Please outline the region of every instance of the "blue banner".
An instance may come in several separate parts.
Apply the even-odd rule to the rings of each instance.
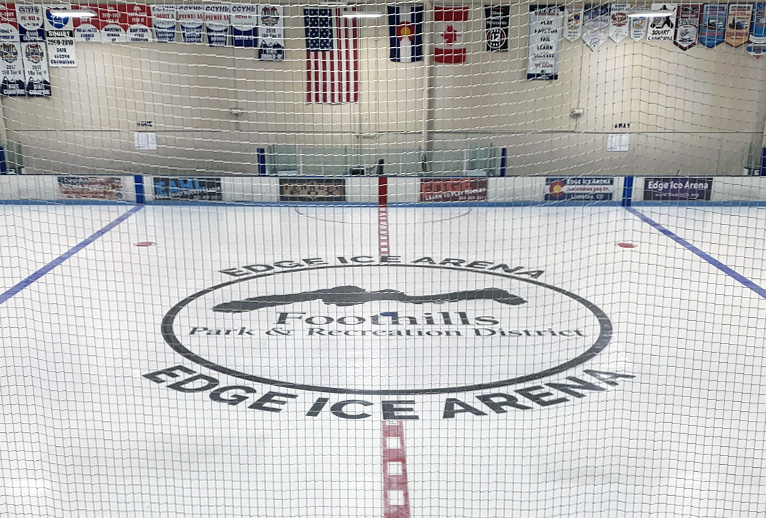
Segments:
[[[725,35],[727,12],[727,5],[713,4],[709,4],[704,6],[699,40],[701,44],[707,47],[712,48],[716,46],[724,41]]]

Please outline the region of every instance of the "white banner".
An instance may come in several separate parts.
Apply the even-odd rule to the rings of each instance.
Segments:
[[[654,17],[649,20],[649,24],[647,36],[647,41],[672,41],[674,38],[676,23],[676,4],[651,4],[651,11],[667,11],[669,16],[664,16]]]
[[[44,18],[42,6],[38,5],[16,4],[16,10],[21,42],[31,42],[44,41],[43,17]]]
[[[527,79],[538,80],[558,80],[558,62],[559,44],[563,35],[564,15],[564,6],[536,6],[532,5],[530,9],[529,51]]]
[[[637,41],[641,41],[646,35],[648,23],[648,19],[645,17],[630,17],[630,36],[632,40]],[[646,6],[636,6],[632,9],[639,12],[647,10]]]
[[[50,80],[47,61],[47,52],[45,42],[35,42],[33,43],[22,43],[21,47],[25,78],[25,83],[28,96],[51,96]]]
[[[616,43],[619,43],[628,36],[629,30],[629,21],[628,14],[633,7],[629,4],[611,4],[609,37]]]
[[[227,46],[231,14],[230,4],[213,4],[204,6],[205,22],[208,45],[211,47],[222,47]]]
[[[260,38],[259,53],[259,59],[265,61],[284,61],[284,21],[283,6],[273,5],[261,5],[259,16],[259,34]]]
[[[176,6],[172,5],[151,5],[152,25],[155,41],[164,43],[175,41],[176,27]]]
[[[51,5],[45,6],[45,14],[44,25],[46,37],[49,67],[76,67],[77,65],[73,20],[70,14],[71,6],[67,4]]]
[[[566,25],[565,38],[569,41],[573,42],[581,38],[582,32],[582,26],[584,14],[584,3],[567,4],[565,11],[566,15]]]
[[[2,61],[0,64],[0,72],[2,76],[2,82],[0,85],[0,95],[7,96],[26,96],[25,80],[21,52],[21,44],[17,42],[2,42],[0,45],[0,58]]]
[[[609,7],[605,5],[604,6],[594,5],[585,11],[583,26],[584,34],[583,32],[582,39],[591,50],[595,51],[609,39],[608,33],[610,24],[610,16]]]
[[[257,46],[257,40],[258,36],[257,31],[259,6],[254,4],[235,4],[231,6],[231,21],[232,43],[234,47],[247,48],[253,48]]]
[[[98,10],[101,26],[101,41],[104,43],[127,42],[127,12],[125,6],[120,6],[103,4],[98,6]]]
[[[205,19],[205,13],[202,5],[177,5],[177,17],[180,25],[182,36],[182,41],[186,43],[202,43],[203,35],[203,26]]]

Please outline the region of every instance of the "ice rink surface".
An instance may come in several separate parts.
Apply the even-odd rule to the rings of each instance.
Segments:
[[[0,210],[0,402],[0,517],[384,517],[383,419],[403,421],[409,517],[766,517],[766,376],[764,372],[766,209],[735,207],[622,207],[389,208],[390,257],[380,258],[377,207],[318,207],[146,206],[109,230],[98,232],[132,208],[126,205],[1,205]],[[44,274],[34,273],[64,255],[65,259]]]

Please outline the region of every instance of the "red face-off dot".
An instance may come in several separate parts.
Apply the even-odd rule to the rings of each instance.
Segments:
[[[617,243],[617,247],[618,246],[622,248],[634,248],[637,246],[631,243]]]
[[[155,245],[155,242],[147,241],[143,241],[141,242],[135,243],[135,246],[140,247],[147,247]]]

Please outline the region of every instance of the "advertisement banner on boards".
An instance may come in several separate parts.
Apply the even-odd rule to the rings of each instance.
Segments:
[[[283,179],[279,180],[280,188],[280,201],[291,202],[346,202],[346,183],[345,179],[328,179],[324,178],[312,179]]]
[[[256,48],[258,40],[258,33],[257,29],[258,23],[258,6],[253,4],[233,4],[231,7],[231,16],[230,20],[233,46],[240,48]]]
[[[222,187],[220,178],[159,177],[153,177],[154,195],[154,199],[158,201],[189,200],[222,201]]]
[[[677,177],[658,177],[656,178],[645,178],[644,192],[643,199],[647,201],[709,201],[711,198],[713,178]]]
[[[285,48],[284,37],[284,18],[283,7],[278,5],[261,5],[259,15],[259,35],[260,39],[259,52],[259,59],[262,61],[283,61]]]
[[[712,48],[723,42],[725,37],[728,6],[719,4],[706,4],[703,9],[699,40],[701,44],[709,48]]]
[[[510,6],[505,5],[495,5],[491,6],[485,6],[485,29],[486,51],[508,51],[508,38],[510,11]]]
[[[563,36],[564,12],[564,6],[541,6],[531,5],[530,10],[529,49],[527,76],[527,80],[558,80],[558,62],[560,42]]]
[[[205,19],[205,12],[202,5],[177,5],[177,16],[180,26],[183,43],[202,43],[203,37],[203,27]]]
[[[586,201],[608,201],[613,199],[614,189],[614,178],[582,177],[562,177],[557,178],[545,178],[546,192],[544,196],[544,201],[571,201],[575,200]]]
[[[176,6],[172,5],[151,5],[151,22],[155,41],[162,43],[174,42],[176,33]]]
[[[205,24],[208,46],[213,47],[225,47],[228,43],[228,39],[231,14],[230,4],[206,4],[204,8]]]
[[[93,199],[118,201],[124,199],[124,187],[122,178],[116,177],[101,177],[97,176],[93,177],[83,176],[61,176],[57,178],[59,190],[59,192],[64,199]]]
[[[488,194],[488,182],[487,178],[445,178],[441,179],[420,179],[420,202],[451,202],[474,201],[486,201]]]

